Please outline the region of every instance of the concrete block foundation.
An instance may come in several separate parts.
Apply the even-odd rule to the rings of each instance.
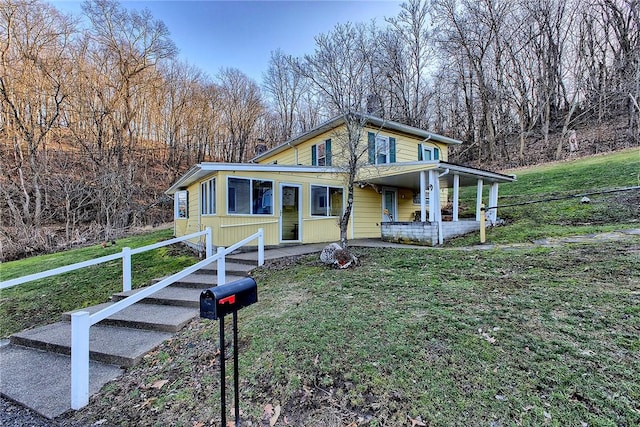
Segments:
[[[381,226],[381,237],[383,241],[398,243],[413,244],[429,246],[436,246],[438,242],[439,227],[437,222],[384,222]],[[441,227],[443,240],[445,241],[450,238],[474,232],[479,232],[480,228],[480,221],[468,220],[461,221],[449,221],[443,222]]]

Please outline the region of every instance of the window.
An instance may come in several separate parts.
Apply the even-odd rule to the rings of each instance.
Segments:
[[[215,177],[209,180],[201,183],[200,188],[200,192],[201,202],[200,207],[202,215],[212,215],[216,213],[215,183]]]
[[[319,144],[315,144],[311,146],[312,154],[312,166],[331,166],[331,141],[332,140],[328,139],[323,142]]]
[[[188,191],[177,191],[174,196],[174,215],[175,219],[184,219],[188,218]]]
[[[256,214],[271,215],[273,212],[273,182],[266,180],[249,179],[241,178],[230,178],[228,180],[227,190],[228,206],[228,213],[233,214]]]
[[[425,144],[418,144],[418,160],[422,161],[439,160],[439,150],[437,147],[433,147]]]
[[[342,215],[343,207],[343,189],[338,187],[317,186],[311,185],[311,216],[338,216]]]
[[[376,134],[372,132],[368,132],[368,144],[369,164],[387,164],[396,162],[396,142],[395,138]]]
[[[381,136],[376,136],[375,141],[375,154],[376,164],[384,164],[389,163],[389,142],[387,137]]]

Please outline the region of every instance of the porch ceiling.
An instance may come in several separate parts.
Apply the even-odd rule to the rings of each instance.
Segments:
[[[515,175],[506,175],[498,173],[445,162],[433,161],[435,162],[424,162],[420,165],[415,163],[399,165],[394,166],[384,171],[378,171],[377,175],[371,171],[361,174],[360,181],[381,186],[399,187],[419,190],[420,186],[420,171],[436,170],[439,174],[441,183],[446,183],[447,187],[453,187],[454,174],[460,176],[460,186],[473,186],[477,185],[478,179],[482,179],[485,183],[496,183],[512,182],[516,180]]]

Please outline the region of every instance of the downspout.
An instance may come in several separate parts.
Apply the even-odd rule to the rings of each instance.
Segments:
[[[426,219],[425,212],[426,210],[425,193],[427,185],[426,184],[426,170],[421,170],[420,173],[420,194],[421,216],[421,222],[425,222],[427,218]],[[420,145],[421,145],[430,140],[432,136],[430,133],[425,139],[421,141]],[[422,156],[422,153],[419,155]]]
[[[298,159],[298,149],[292,145],[288,140],[286,144],[294,150],[294,161],[295,165],[297,165],[299,164]]]

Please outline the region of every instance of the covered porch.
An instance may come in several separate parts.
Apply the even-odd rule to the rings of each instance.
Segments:
[[[481,215],[486,215],[486,223],[491,226],[497,222],[497,212],[499,184],[516,181],[515,175],[507,175],[442,161],[432,161],[401,164],[383,171],[378,170],[376,177],[369,170],[366,184],[381,188],[402,188],[412,190],[417,197],[414,203],[419,200],[413,221],[397,221],[392,215],[381,222],[381,236],[383,240],[391,242],[430,245],[442,244],[446,239],[479,230]],[[460,187],[476,186],[475,211],[474,218],[460,218]],[[483,200],[484,186],[488,186],[488,200]],[[443,215],[443,209],[446,205],[449,209],[447,215]],[[483,211],[483,205],[490,209]]]

